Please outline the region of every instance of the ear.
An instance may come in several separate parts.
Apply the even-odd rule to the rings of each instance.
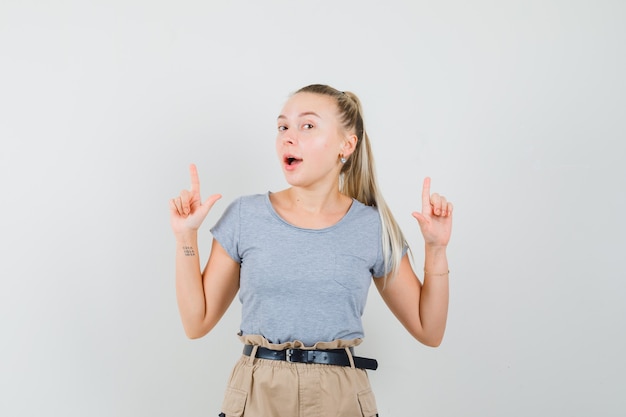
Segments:
[[[358,139],[356,135],[348,135],[345,139],[341,148],[341,153],[344,157],[348,158],[354,151],[356,148],[358,141]]]

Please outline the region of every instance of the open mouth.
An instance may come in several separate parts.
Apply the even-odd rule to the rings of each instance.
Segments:
[[[292,156],[286,156],[284,159],[285,164],[288,166],[294,166],[301,162],[303,160]]]

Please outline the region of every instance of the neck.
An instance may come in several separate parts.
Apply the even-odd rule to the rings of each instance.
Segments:
[[[331,187],[302,187],[294,186],[274,194],[270,194],[270,199],[273,206],[276,211],[284,220],[293,225],[298,227],[310,229],[322,229],[337,224],[346,214],[349,210],[352,204],[352,199],[349,197],[340,193],[338,187],[338,183]]]
[[[345,200],[346,196],[340,193],[337,184],[330,187],[311,189],[299,187],[292,187],[286,190],[286,195],[288,200],[294,208],[313,214],[322,213],[327,210],[334,211]]]

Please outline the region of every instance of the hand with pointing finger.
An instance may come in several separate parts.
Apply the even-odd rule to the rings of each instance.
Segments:
[[[417,219],[426,244],[435,247],[446,247],[450,239],[452,223],[452,204],[446,200],[446,198],[436,193],[430,194],[430,187],[431,179],[427,176],[424,180],[422,194],[422,213],[416,212],[411,214]]]
[[[214,203],[221,198],[221,194],[213,194],[206,200],[202,202],[200,194],[200,183],[196,165],[190,164],[191,190],[183,190],[178,197],[170,200],[170,214],[171,224],[174,234],[178,235],[197,230],[203,222]]]

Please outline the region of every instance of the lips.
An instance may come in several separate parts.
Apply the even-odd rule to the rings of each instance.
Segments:
[[[294,155],[288,154],[283,157],[283,162],[285,169],[290,170],[292,170],[296,168],[302,161],[302,159]]]

